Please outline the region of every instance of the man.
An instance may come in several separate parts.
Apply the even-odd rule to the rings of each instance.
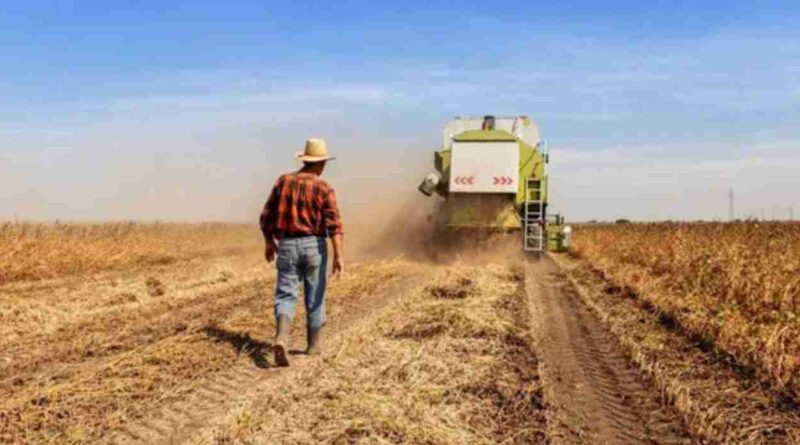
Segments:
[[[276,363],[280,366],[288,366],[288,353],[290,326],[295,313],[296,300],[300,282],[304,285],[305,306],[307,311],[307,355],[317,355],[320,351],[320,332],[326,320],[325,304],[328,252],[327,237],[331,238],[333,247],[333,276],[340,276],[344,270],[342,247],[343,229],[334,191],[321,177],[327,162],[335,158],[329,156],[324,139],[308,139],[304,151],[295,156],[303,162],[303,166],[298,172],[282,175],[275,184],[261,214],[260,225],[266,243],[265,258],[269,264],[277,258],[278,275],[274,310],[277,327],[273,350]]]

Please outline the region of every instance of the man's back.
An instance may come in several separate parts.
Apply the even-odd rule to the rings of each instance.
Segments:
[[[283,174],[277,180],[261,215],[261,229],[266,233],[270,233],[276,238],[307,236],[331,236],[342,233],[342,225],[339,213],[334,190],[315,173],[301,172]]]

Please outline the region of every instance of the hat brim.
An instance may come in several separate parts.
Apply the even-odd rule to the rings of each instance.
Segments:
[[[296,158],[304,162],[320,162],[337,159],[333,156],[309,156],[302,153],[296,153]]]

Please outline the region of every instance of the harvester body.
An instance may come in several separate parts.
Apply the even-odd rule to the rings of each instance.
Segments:
[[[548,195],[547,153],[536,123],[528,116],[510,117],[485,116],[477,118],[456,118],[447,123],[444,128],[442,148],[434,154],[435,173],[428,175],[420,186],[420,191],[428,195],[436,193],[442,198],[436,217],[436,225],[444,230],[476,229],[492,231],[513,231],[522,229],[527,233],[531,227],[539,231],[542,240],[540,249],[544,251],[548,236],[545,232]],[[531,203],[536,203],[535,212]]]

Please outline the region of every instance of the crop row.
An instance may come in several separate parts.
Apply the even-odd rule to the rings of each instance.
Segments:
[[[687,331],[735,358],[738,363],[754,370],[761,379],[797,398],[800,394],[800,224],[742,222],[738,223],[659,223],[647,224],[583,225],[576,229],[573,252],[584,258],[613,282],[633,289],[644,300],[679,323]]]
[[[119,269],[141,265],[170,263],[179,260],[222,253],[253,246],[259,241],[258,228],[238,224],[206,223],[197,224],[120,222],[116,223],[18,223],[8,222],[0,224],[0,284],[13,281],[48,278],[79,273]]]

